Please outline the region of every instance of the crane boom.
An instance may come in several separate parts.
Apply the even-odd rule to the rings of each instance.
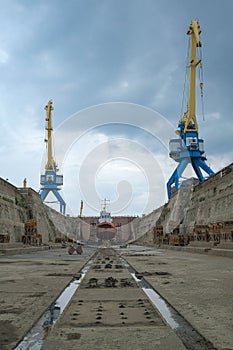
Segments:
[[[189,91],[188,110],[184,117],[185,125],[184,132],[190,131],[190,127],[192,127],[192,131],[194,131],[198,132],[198,124],[196,118],[196,67],[201,63],[201,59],[197,60],[196,55],[196,49],[197,47],[201,47],[201,42],[199,36],[200,32],[201,34],[200,26],[197,20],[193,20],[187,32],[188,35],[191,35],[190,56],[190,78]]]
[[[52,124],[52,115],[51,111],[53,110],[52,103],[51,99],[45,107],[46,113],[46,118],[47,124],[46,128],[47,132],[47,139],[45,139],[45,141],[47,144],[47,159],[46,170],[51,170],[55,171],[55,162],[53,158],[53,154],[52,135],[52,129],[53,131]]]

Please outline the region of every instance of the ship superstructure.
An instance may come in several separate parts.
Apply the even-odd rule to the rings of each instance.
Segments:
[[[113,225],[113,220],[109,211],[107,211],[107,202],[109,202],[105,199],[104,199],[100,213],[99,220],[98,218],[97,230],[96,234],[98,239],[101,241],[107,240],[108,241],[112,240],[115,237],[116,233],[116,228],[114,224]]]

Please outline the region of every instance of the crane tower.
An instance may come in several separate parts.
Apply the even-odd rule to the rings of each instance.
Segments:
[[[59,187],[63,185],[63,175],[58,175],[57,172],[59,171],[56,163],[54,160],[53,156],[52,133],[53,129],[52,128],[52,115],[51,111],[53,110],[51,99],[45,107],[46,113],[46,120],[47,124],[46,127],[47,133],[47,137],[45,141],[47,145],[47,162],[45,168],[45,174],[41,176],[40,183],[42,186],[40,196],[43,202],[44,202],[49,193],[52,192],[60,204],[60,212],[65,215],[66,204],[65,202],[59,193],[60,188]]]
[[[201,66],[201,59],[197,59],[196,51],[198,47],[201,47],[201,43],[199,35],[201,32],[199,24],[197,20],[193,20],[189,28],[187,33],[191,38],[189,69],[190,73],[189,86],[189,94],[187,111],[185,112],[178,125],[179,130],[176,131],[180,138],[170,140],[169,145],[170,152],[169,156],[177,162],[179,163],[172,175],[167,183],[167,188],[168,198],[170,198],[172,185],[175,184],[175,189],[178,190],[179,186],[179,180],[188,164],[191,164],[200,182],[204,182],[205,178],[202,173],[201,168],[207,175],[207,177],[214,175],[213,171],[206,163],[206,158],[204,148],[204,140],[198,137],[198,124],[196,118],[196,67],[200,64]],[[203,81],[200,84],[201,92],[203,87]]]

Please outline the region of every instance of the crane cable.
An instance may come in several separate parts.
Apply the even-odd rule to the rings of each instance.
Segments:
[[[189,68],[189,64],[190,64],[189,60],[190,42],[190,38],[189,38],[187,47],[186,62],[185,76],[184,83],[182,98],[181,111],[181,119],[184,113],[184,104],[186,104],[187,106],[188,96],[187,88],[186,86],[188,78]]]
[[[201,47],[199,48],[200,60],[201,60],[199,68],[199,76],[200,88],[201,102],[202,114],[202,118],[204,122],[205,120],[204,108],[204,104],[203,87],[204,81],[203,77],[203,73],[202,56],[202,49]]]

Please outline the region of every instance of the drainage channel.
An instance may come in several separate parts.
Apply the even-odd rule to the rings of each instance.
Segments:
[[[93,264],[95,253],[89,261],[85,264],[80,273],[80,278],[72,281],[62,292],[56,301],[52,304],[48,310],[46,310],[39,320],[35,324],[26,335],[20,343],[16,346],[15,350],[40,350],[43,344],[43,341],[50,332],[62,314],[70,300],[80,285],[82,281],[90,267]]]
[[[144,278],[137,278],[137,272],[123,257],[119,257],[122,263],[126,267],[127,267],[131,275],[144,292],[148,297],[152,303],[173,330],[179,337],[187,350],[216,350],[213,344],[202,336],[186,319],[165,300]]]

